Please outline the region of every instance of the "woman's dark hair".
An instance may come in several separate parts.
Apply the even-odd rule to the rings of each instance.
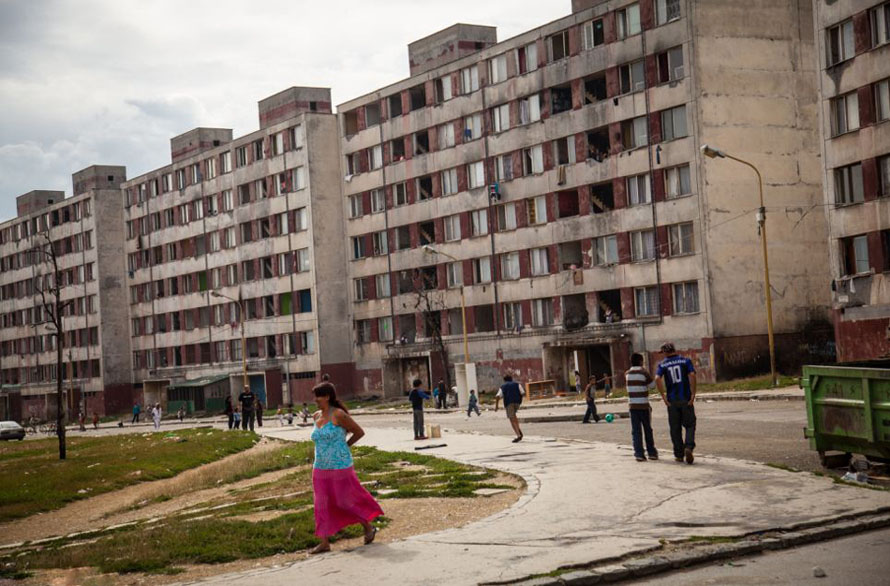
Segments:
[[[323,382],[313,387],[313,392],[316,397],[327,397],[331,406],[338,408],[347,413],[349,412],[345,405],[338,400],[336,396],[336,391],[334,385],[329,382]]]

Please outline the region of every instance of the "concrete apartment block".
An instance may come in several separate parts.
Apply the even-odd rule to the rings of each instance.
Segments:
[[[840,0],[836,2],[817,0],[814,4],[815,62],[819,95],[824,195],[824,215],[828,224],[832,302],[838,359],[846,361],[886,357],[890,349],[890,282],[886,273],[890,268],[890,108],[890,2],[871,0]]]
[[[292,88],[260,102],[261,130],[233,139],[229,130],[198,129],[182,136],[207,133],[230,137],[218,146],[202,146],[200,150],[177,159],[178,138],[172,141],[174,163],[124,183],[125,254],[128,273],[130,324],[134,381],[147,404],[157,402],[172,410],[184,403],[193,410],[221,411],[225,397],[241,391],[245,355],[250,383],[269,407],[305,400],[322,369],[351,379],[351,348],[346,303],[338,298],[345,286],[343,236],[337,121],[330,111],[330,90],[316,88]]]
[[[49,260],[32,252],[50,240],[55,248],[63,281],[62,300],[71,302],[64,314],[63,367],[66,408],[70,417],[76,417],[78,410],[103,415],[126,409],[130,401],[131,377],[124,266],[120,254],[123,244],[122,206],[119,186],[126,178],[126,168],[119,166],[92,166],[73,174],[74,195],[66,198],[62,191],[33,191],[17,198],[18,217],[0,224],[0,366],[0,418],[26,419],[33,415],[41,419],[54,417],[56,384],[56,342],[48,327],[40,289],[45,288],[52,272]]]
[[[810,2],[670,0],[575,1],[569,16],[464,55],[430,51],[431,39],[454,37],[457,26],[422,40],[425,58],[411,58],[411,77],[339,105],[348,263],[358,388],[399,394],[416,375],[432,383],[442,374],[413,290],[428,287],[442,308],[438,316],[452,362],[464,361],[459,290],[465,289],[470,359],[476,363],[480,388],[493,389],[507,370],[528,381],[551,380],[566,389],[576,367],[584,378],[612,374],[619,383],[633,350],[652,354],[668,339],[693,359],[703,381],[768,369],[762,261],[756,224],[757,182],[752,171],[729,160],[704,160],[699,147],[707,142],[757,164],[764,172],[779,361],[784,368],[808,359],[805,336],[830,338],[824,215],[811,212],[821,204],[816,91]],[[424,253],[425,243],[441,254]]]

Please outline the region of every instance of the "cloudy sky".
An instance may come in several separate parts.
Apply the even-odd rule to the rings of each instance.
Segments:
[[[0,221],[15,217],[15,197],[33,189],[56,189],[71,193],[71,173],[92,164],[124,164],[132,177],[169,163],[169,138],[198,126],[232,127],[236,137],[258,129],[256,101],[294,85],[332,87],[334,105],[407,77],[407,44],[457,22],[495,25],[500,41],[570,13],[571,0],[450,0],[442,2],[395,0],[308,2],[301,0],[140,0],[0,0]]]

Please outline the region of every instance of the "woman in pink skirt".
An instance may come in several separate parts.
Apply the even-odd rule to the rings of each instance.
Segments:
[[[318,409],[314,415],[315,423],[311,437],[315,445],[315,456],[313,472],[314,508],[317,537],[321,538],[321,543],[310,552],[314,554],[330,551],[330,537],[349,525],[360,524],[364,527],[364,543],[369,544],[375,539],[376,529],[370,522],[383,514],[381,507],[360,483],[353,468],[353,461],[349,446],[353,445],[364,435],[364,431],[349,415],[345,406],[337,400],[334,385],[324,381],[313,389]]]

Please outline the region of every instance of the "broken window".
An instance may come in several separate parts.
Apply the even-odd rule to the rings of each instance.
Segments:
[[[424,84],[419,84],[409,90],[411,111],[415,111],[422,108],[426,105],[426,92]]]
[[[516,217],[516,208],[515,203],[511,202],[496,207],[498,231],[504,231],[513,230],[517,228]]]
[[[405,142],[403,137],[398,137],[400,138],[395,139],[390,142],[390,148],[392,160],[394,162],[402,161],[405,157]]]
[[[403,314],[398,316],[398,320],[400,339],[405,343],[413,343],[416,339],[416,323],[414,314]]]
[[[421,287],[425,290],[434,290],[438,288],[438,271],[436,266],[422,267],[419,272],[419,275]]]
[[[584,82],[584,101],[585,105],[595,103],[606,99],[607,95],[605,74],[598,74],[586,79]]]
[[[433,194],[433,187],[432,176],[427,176],[417,178],[417,192],[419,201],[424,201],[432,198]]]
[[[268,318],[275,316],[275,309],[274,296],[265,296],[263,299],[263,303],[264,317]]]
[[[607,126],[587,132],[587,158],[600,162],[609,157],[610,151],[610,144]]]
[[[411,247],[410,230],[408,225],[398,227],[394,230],[395,236],[395,240],[394,245],[396,250],[404,250]]]
[[[437,127],[438,150],[443,150],[455,146],[455,139],[454,124],[450,123],[446,123]]]
[[[420,223],[418,227],[419,229],[419,241],[421,246],[435,243],[435,223],[431,221]]]
[[[272,256],[261,258],[262,278],[265,279],[272,278],[274,275],[273,267],[274,265]]]
[[[464,117],[464,134],[463,141],[468,142],[480,138],[482,135],[482,113],[478,113]]]
[[[558,86],[551,88],[551,112],[553,115],[561,113],[572,109],[572,95],[571,84],[560,86]]]
[[[404,270],[398,272],[398,294],[406,294],[414,292],[414,285],[413,272]]]
[[[574,270],[583,266],[583,255],[580,241],[560,243],[558,249],[559,266],[561,270]]]
[[[611,323],[621,321],[621,302],[620,289],[600,291],[597,292],[598,304],[597,313],[598,311],[598,320],[603,323]]]
[[[494,309],[492,305],[483,305],[474,307],[475,323],[475,328],[477,332],[490,332],[495,330]]]
[[[389,96],[388,100],[389,110],[389,117],[394,118],[402,115],[402,102],[401,95],[402,94],[399,93]]]
[[[568,295],[562,297],[562,304],[564,312],[564,325],[566,330],[574,330],[579,329],[587,325],[589,321],[589,317],[586,302],[586,297],[583,293],[582,294]]]
[[[569,35],[567,29],[549,37],[547,41],[548,43],[550,62],[558,61],[569,56]]]
[[[662,25],[680,18],[680,0],[655,0],[656,25]]]
[[[428,153],[430,150],[430,146],[428,132],[427,130],[423,130],[414,134],[414,155],[422,155]]]
[[[251,281],[256,279],[255,263],[251,260],[242,262],[242,272],[243,280],[247,281]]]
[[[345,132],[346,136],[350,136],[356,134],[358,131],[358,110],[353,110],[348,112],[344,113],[344,124]]]
[[[831,116],[831,128],[832,136],[835,136],[858,129],[860,125],[858,92],[854,91],[845,95],[832,99],[830,104]]]
[[[576,161],[575,140],[573,135],[572,135],[553,141],[553,151],[554,159],[558,165],[574,164]]]
[[[835,169],[834,172],[835,194],[835,203],[838,205],[857,203],[864,201],[864,189],[862,167],[861,162],[851,165]]]
[[[379,124],[381,120],[380,103],[373,103],[365,106],[365,115],[366,127],[370,127],[375,126]]]

